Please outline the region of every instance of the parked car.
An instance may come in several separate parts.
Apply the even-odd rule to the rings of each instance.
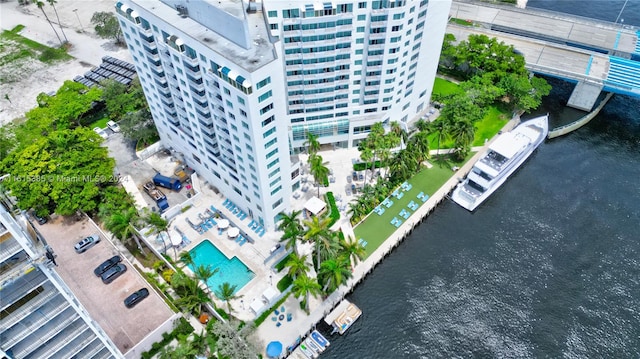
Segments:
[[[93,234],[83,239],[77,243],[74,247],[75,251],[78,253],[82,253],[84,252],[96,244],[100,242],[100,238],[98,234]]]
[[[120,276],[126,272],[127,268],[124,264],[120,263],[110,268],[105,272],[101,275],[101,280],[102,278],[103,283],[108,284],[112,282]]]
[[[142,288],[140,289],[129,296],[124,300],[124,304],[127,308],[131,308],[147,297],[149,296],[149,292],[147,288]]]
[[[108,128],[112,130],[115,133],[120,132],[120,128],[118,124],[116,122],[112,121],[108,121],[107,124]]]
[[[117,255],[116,255],[105,261],[95,268],[94,273],[95,275],[99,277],[105,272],[112,267],[116,265],[122,261],[121,257]]]
[[[36,221],[37,221],[38,224],[42,225],[48,222],[48,221],[47,217],[40,216],[34,212],[32,214],[32,218]]]
[[[99,127],[94,127],[93,130],[95,132],[99,135],[104,139],[107,139],[108,137],[107,133],[102,129]]]

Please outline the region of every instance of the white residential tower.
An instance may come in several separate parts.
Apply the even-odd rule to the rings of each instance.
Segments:
[[[321,143],[337,148],[353,147],[366,137],[373,123],[397,121],[407,129],[428,106],[449,11],[451,0],[411,1],[301,1],[267,0],[260,2],[232,0],[159,0],[124,0],[116,3],[116,10],[161,138],[165,146],[183,154],[188,164],[252,217],[269,229],[273,229],[278,212],[287,211],[292,192],[299,187],[300,164],[295,155],[303,148],[308,132],[315,134]]]

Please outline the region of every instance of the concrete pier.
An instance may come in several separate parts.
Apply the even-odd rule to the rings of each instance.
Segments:
[[[554,129],[549,132],[548,137],[550,139],[564,135],[576,130],[586,124],[597,115],[613,95],[613,93],[608,93],[598,106],[597,108],[587,115],[576,121],[571,123]]]
[[[590,111],[593,107],[601,92],[604,86],[601,84],[584,81],[581,81],[577,83],[567,104],[567,106],[586,111]]]

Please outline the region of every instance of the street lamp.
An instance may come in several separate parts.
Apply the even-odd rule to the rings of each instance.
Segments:
[[[75,13],[81,28],[81,31],[79,32],[84,32],[84,30],[78,14],[78,9],[74,9],[73,12]]]
[[[244,300],[242,298],[241,301],[241,305],[243,310],[245,310],[244,304]]]
[[[270,284],[273,285],[272,278],[272,274],[269,274]]]

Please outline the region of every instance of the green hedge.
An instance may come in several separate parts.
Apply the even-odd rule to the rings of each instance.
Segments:
[[[256,328],[266,320],[276,308],[279,308],[286,300],[291,293],[287,293],[284,297],[280,299],[277,303],[263,313],[254,321],[255,325]]]
[[[277,284],[277,288],[282,292],[285,290],[292,284],[293,280],[289,275],[285,275]]]
[[[368,162],[364,163],[365,162],[358,162],[360,163],[355,163],[353,166],[354,171],[360,171],[368,169],[371,169],[372,165],[372,162]],[[375,162],[375,168],[378,168],[385,167],[383,163],[381,161],[377,160]]]
[[[334,194],[331,192],[327,192],[326,194],[326,198],[328,203],[330,207],[330,211],[329,215],[330,219],[329,226],[330,227],[337,222],[340,217],[340,213],[337,207],[335,200]]]
[[[141,353],[141,359],[151,359],[173,340],[178,338],[182,336],[187,336],[194,332],[194,329],[191,325],[185,318],[181,317],[177,326],[171,332],[162,334],[162,340],[158,342],[152,344],[151,348],[149,351]]]
[[[291,255],[291,253],[290,253],[279,261],[274,267],[277,271],[278,272],[279,272],[285,267],[286,263],[290,257]]]

